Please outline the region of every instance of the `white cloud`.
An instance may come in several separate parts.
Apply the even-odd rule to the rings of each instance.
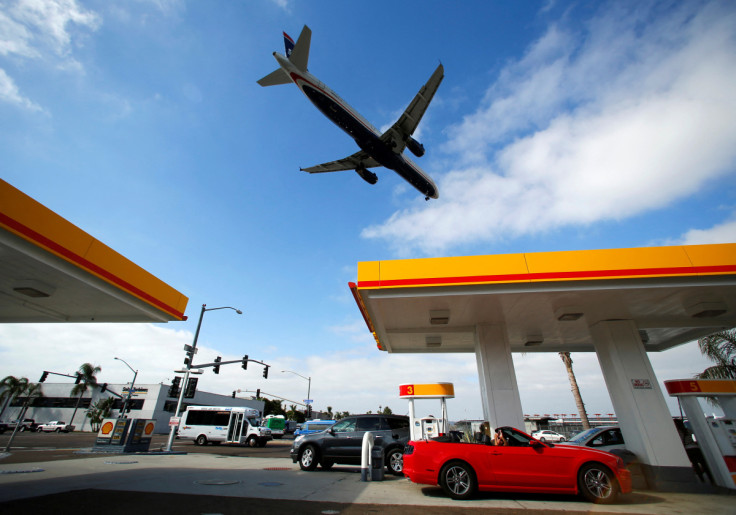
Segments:
[[[716,225],[708,229],[691,229],[682,236],[680,243],[686,245],[710,244],[717,243],[736,243],[736,218],[729,221]]]
[[[42,108],[27,98],[21,95],[16,84],[10,76],[0,67],[0,101],[2,101],[22,107],[32,111],[43,111]]]
[[[400,253],[417,249],[425,253],[439,253],[454,245],[518,236],[557,228],[625,218],[664,207],[699,190],[706,183],[733,171],[736,160],[736,89],[736,11],[715,2],[700,9],[690,3],[664,15],[655,8],[623,12],[614,6],[588,23],[582,35],[555,25],[533,45],[522,59],[507,66],[487,92],[480,109],[449,130],[450,138],[444,148],[459,165],[439,181],[441,200],[396,212],[385,223],[364,229],[363,237],[387,239]]]
[[[95,13],[80,6],[76,0],[20,0],[16,2],[5,1],[0,4],[5,10],[0,12],[0,55],[21,60],[42,60],[61,69],[81,71],[83,66],[73,57],[74,44],[79,44],[84,33],[79,29],[97,30],[102,19]],[[31,101],[19,102],[16,98],[25,98],[18,92],[14,82],[4,71],[4,91],[10,82],[15,90],[15,95],[2,95],[0,99],[34,110],[39,110],[38,106]]]
[[[283,10],[287,13],[291,13],[290,0],[271,0],[273,4],[274,4],[278,7]]]
[[[71,52],[72,38],[77,28],[85,28],[96,31],[102,21],[97,14],[82,7],[74,0],[20,0],[8,11],[17,24],[22,24],[25,30],[4,35],[18,40],[21,48],[35,47],[29,56],[27,52],[23,54],[29,57],[51,53],[59,57],[68,57]]]

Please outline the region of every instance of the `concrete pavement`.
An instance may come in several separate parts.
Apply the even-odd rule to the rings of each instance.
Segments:
[[[99,501],[116,499],[97,507],[104,513],[220,513],[331,513],[335,514],[380,512],[393,513],[460,513],[491,509],[503,513],[572,513],[663,514],[736,514],[736,496],[723,494],[697,494],[636,491],[611,506],[594,505],[572,496],[483,493],[471,501],[454,501],[446,497],[440,488],[413,484],[405,478],[389,476],[383,482],[360,482],[360,468],[335,466],[329,471],[304,472],[288,458],[252,458],[203,454],[173,455],[120,455],[110,454],[92,458],[19,464],[0,464],[0,512],[13,513],[17,507],[34,508],[30,513],[43,512],[50,508],[52,513],[78,513],[97,492],[109,492]]]

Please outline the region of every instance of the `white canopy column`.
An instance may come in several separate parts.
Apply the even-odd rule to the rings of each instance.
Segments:
[[[637,456],[650,488],[677,491],[690,490],[693,483],[697,481],[676,429],[641,339],[637,326],[632,320],[600,321],[589,328],[602,371],[623,435],[626,448]]]
[[[525,426],[519,391],[509,341],[504,327],[500,325],[477,325],[476,330],[475,352],[477,361],[484,418],[490,423],[491,427],[510,426],[524,430]]]

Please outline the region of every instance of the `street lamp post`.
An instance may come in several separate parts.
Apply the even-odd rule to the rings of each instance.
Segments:
[[[192,345],[191,353],[192,359],[194,355],[203,318],[205,312],[210,311],[224,309],[233,309],[238,315],[242,314],[242,311],[233,307],[228,306],[213,308],[206,308],[206,304],[203,304],[201,310]],[[191,359],[186,364],[186,370],[184,380],[180,390],[177,406],[174,414],[175,418],[179,418],[185,390],[190,376],[192,365]],[[172,426],[170,432],[165,451],[170,453],[171,451],[177,426]]]
[[[122,361],[130,370],[134,372],[134,376],[133,380],[129,389],[128,395],[125,400],[121,411],[118,418],[124,418],[125,416],[127,405],[129,404],[132,394],[137,376],[138,371],[133,369],[126,361],[118,357],[114,357],[115,361],[116,360]]]
[[[306,377],[296,372],[288,370],[283,370],[280,372],[285,373],[291,373],[303,378],[303,379],[308,380],[308,391],[307,398],[305,402],[307,405],[307,411],[308,415],[311,415],[311,405],[310,400],[311,386],[311,375],[310,377]]]

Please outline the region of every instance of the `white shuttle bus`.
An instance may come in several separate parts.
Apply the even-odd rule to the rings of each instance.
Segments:
[[[252,447],[264,447],[268,441],[272,439],[271,429],[264,427],[260,427],[260,412],[256,409],[244,407],[210,406],[188,406],[179,424],[178,439],[192,439],[196,445],[205,445],[210,442],[217,444],[223,443],[246,444]]]

